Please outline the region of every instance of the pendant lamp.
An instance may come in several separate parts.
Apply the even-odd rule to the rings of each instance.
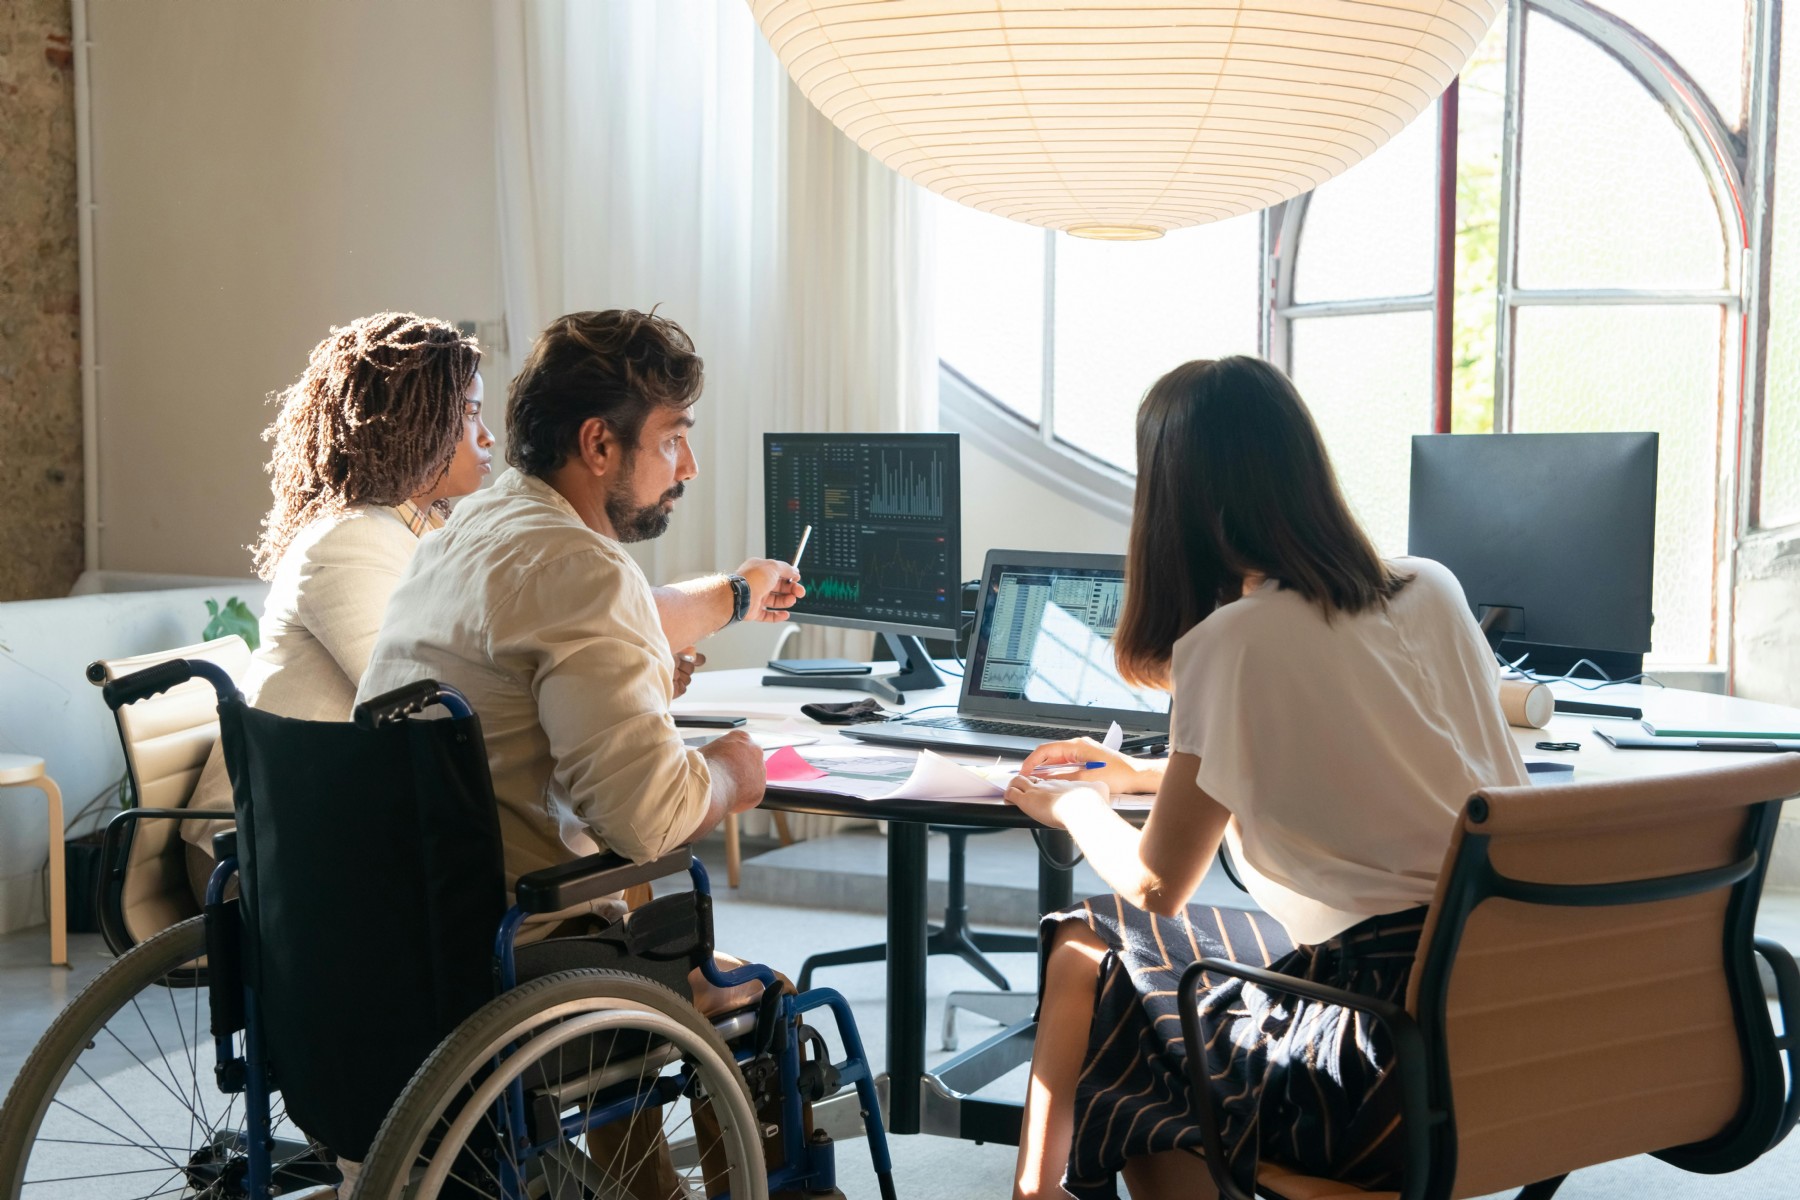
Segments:
[[[1377,149],[1432,103],[1461,70],[1505,0],[1137,0],[748,0],[760,27],[803,95],[858,145],[903,175],[951,199],[998,215],[1087,237],[1134,240],[1259,209],[1317,187]]]

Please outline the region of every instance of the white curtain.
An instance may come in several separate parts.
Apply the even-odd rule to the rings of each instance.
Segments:
[[[568,310],[656,306],[690,332],[706,364],[707,383],[694,440],[701,471],[665,537],[641,547],[646,568],[659,582],[727,568],[762,548],[761,435],[764,431],[918,430],[936,428],[935,360],[926,270],[932,256],[920,192],[849,142],[794,90],[741,0],[497,0],[495,7],[502,265],[509,345],[517,363],[544,322]]]
[[[766,431],[900,431],[936,429],[936,356],[930,307],[930,228],[922,193],[848,141],[795,90],[741,0],[495,0],[494,11],[503,285],[510,356],[518,363],[545,322],[570,310],[657,306],[691,334],[707,366],[694,443],[700,471],[664,537],[634,548],[653,581],[669,581],[728,568],[763,548],[761,435]],[[813,628],[803,632],[803,654],[867,653],[868,637]]]

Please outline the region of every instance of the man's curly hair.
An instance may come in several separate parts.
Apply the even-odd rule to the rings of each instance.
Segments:
[[[510,387],[507,418],[509,464],[528,474],[543,478],[577,452],[580,426],[589,418],[602,418],[630,453],[652,407],[686,408],[698,398],[703,385],[703,364],[689,336],[675,322],[655,314],[629,310],[575,312],[556,319],[540,334]]]
[[[270,579],[283,553],[306,524],[362,504],[397,505],[430,488],[449,468],[464,430],[466,395],[481,358],[479,343],[444,322],[404,312],[367,316],[335,329],[312,350],[306,372],[293,384],[270,398],[281,403],[281,412],[263,434],[275,447],[268,465],[274,501],[253,554],[257,573]]]

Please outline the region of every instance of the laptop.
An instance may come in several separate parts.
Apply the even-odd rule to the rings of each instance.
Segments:
[[[1086,736],[1101,739],[1115,720],[1122,727],[1127,752],[1146,752],[1167,745],[1170,695],[1160,690],[1134,687],[1119,677],[1110,644],[1123,605],[1125,581],[1123,556],[994,550],[985,559],[975,632],[955,715],[932,712],[842,729],[844,736],[868,743],[1023,756],[1044,742]]]

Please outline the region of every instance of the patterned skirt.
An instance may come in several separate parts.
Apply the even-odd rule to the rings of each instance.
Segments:
[[[1176,1148],[1200,1154],[1201,1132],[1192,1114],[1177,994],[1184,969],[1201,957],[1226,958],[1402,1004],[1426,909],[1375,917],[1318,946],[1294,946],[1277,920],[1260,912],[1192,905],[1178,918],[1155,917],[1109,894],[1045,918],[1039,932],[1046,949],[1059,922],[1083,920],[1108,948],[1097,979],[1095,1014],[1075,1098],[1073,1143],[1063,1184],[1078,1200],[1113,1200],[1117,1174],[1128,1158]],[[1248,1190],[1259,1155],[1306,1174],[1333,1177],[1370,1189],[1397,1188],[1400,1167],[1399,1104],[1391,1039],[1379,1023],[1340,1008],[1268,992],[1239,980],[1207,976],[1199,996],[1200,1031],[1206,1042],[1214,1103],[1233,1173]]]

